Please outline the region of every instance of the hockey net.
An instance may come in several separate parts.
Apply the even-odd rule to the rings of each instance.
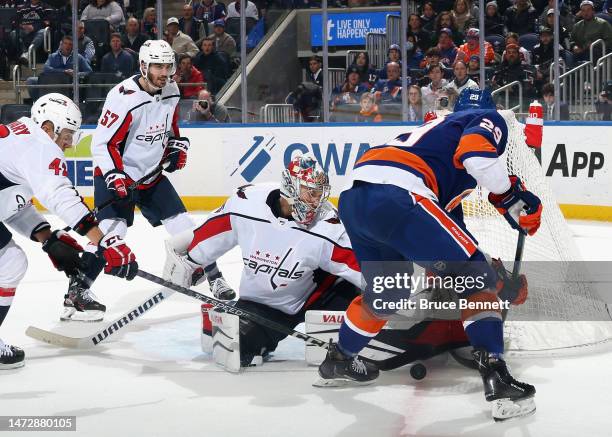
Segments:
[[[609,309],[589,283],[585,281],[573,281],[574,287],[546,287],[546,281],[538,280],[529,283],[529,298],[525,304],[511,307],[505,326],[506,351],[510,353],[533,354],[566,354],[575,348],[602,344],[612,339],[612,320]],[[572,235],[537,159],[524,140],[524,126],[517,121],[512,111],[500,111],[508,126],[508,144],[502,158],[506,160],[509,174],[518,175],[529,190],[537,194],[543,203],[543,211],[541,227],[535,235],[526,238],[522,261],[540,261],[534,264],[536,269],[545,270],[547,265],[542,261],[557,261],[555,268],[571,261],[582,261]],[[515,256],[518,235],[487,200],[488,191],[478,186],[463,202],[466,225],[479,242],[479,247],[490,256],[502,259],[510,271]],[[542,271],[542,278],[551,273]]]

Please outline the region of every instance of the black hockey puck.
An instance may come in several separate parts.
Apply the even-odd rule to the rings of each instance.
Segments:
[[[427,373],[427,369],[426,368],[423,364],[419,363],[418,363],[411,366],[410,371],[410,375],[416,380],[421,380],[425,377]]]

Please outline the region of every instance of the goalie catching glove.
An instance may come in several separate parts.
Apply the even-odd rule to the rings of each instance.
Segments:
[[[138,265],[134,255],[130,248],[126,245],[121,237],[116,235],[104,236],[100,241],[98,248],[97,255],[103,257],[106,262],[104,269],[105,273],[127,279],[132,280],[136,275],[138,271]]]
[[[54,266],[57,270],[65,272],[67,276],[73,276],[77,274],[79,270],[86,268],[86,263],[80,258],[80,254],[83,250],[82,246],[66,232],[62,230],[55,230],[47,240],[43,243],[42,248],[48,255]]]
[[[165,165],[165,171],[169,173],[182,169],[185,167],[187,160],[187,153],[190,143],[188,138],[184,137],[179,137],[170,139],[164,153],[162,161]]]
[[[489,193],[488,200],[508,222],[513,228],[526,235],[534,235],[540,226],[542,210],[543,208],[540,199],[534,194],[526,190],[525,186],[517,176],[511,175],[510,178],[511,187],[508,191],[502,194]],[[524,211],[524,216],[520,213]]]

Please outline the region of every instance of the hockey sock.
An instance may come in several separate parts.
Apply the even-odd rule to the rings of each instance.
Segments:
[[[0,287],[0,326],[6,317],[11,305],[13,299],[15,294],[16,288],[4,288]]]
[[[355,356],[368,344],[372,337],[361,334],[350,328],[345,321],[343,322],[339,331],[338,349],[345,355],[351,357]]]
[[[91,279],[91,282],[95,281],[104,268],[106,262],[104,258],[95,254],[97,246],[91,243],[88,243],[84,251],[82,256],[82,260],[86,263],[87,267],[83,272],[87,278]]]
[[[338,348],[344,354],[348,356],[355,356],[367,345],[372,338],[378,334],[385,324],[386,320],[380,320],[370,313],[362,301],[362,296],[357,296],[351,303],[347,309],[344,319],[339,332]]]
[[[503,354],[504,349],[503,338],[503,324],[500,312],[493,310],[485,310],[475,305],[473,309],[466,309],[462,310],[462,317],[464,329],[471,344],[474,348],[483,348],[488,352],[499,357]],[[487,290],[474,293],[467,297],[467,301],[471,304],[477,304],[496,303],[498,302],[497,295]]]
[[[204,271],[209,282],[211,282],[221,277],[222,277],[222,273],[220,272],[216,263],[214,263],[209,265],[204,268]]]

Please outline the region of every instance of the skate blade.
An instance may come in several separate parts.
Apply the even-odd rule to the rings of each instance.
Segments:
[[[64,312],[60,318],[61,321],[68,322],[72,321],[81,322],[98,322],[104,320],[104,312],[96,310],[92,311],[77,311],[73,308],[66,308]]]
[[[9,370],[19,368],[25,366],[25,360],[19,362],[8,364],[0,364],[0,370]]]
[[[493,402],[492,411],[493,419],[497,422],[507,421],[506,420],[528,416],[535,413],[536,409],[535,401],[533,397],[515,401],[508,399],[499,399]]]
[[[320,378],[311,385],[317,387],[323,388],[344,387],[353,387],[364,386],[372,384],[376,380],[366,381],[358,381],[347,379],[342,379],[338,378],[334,379],[328,379]]]

